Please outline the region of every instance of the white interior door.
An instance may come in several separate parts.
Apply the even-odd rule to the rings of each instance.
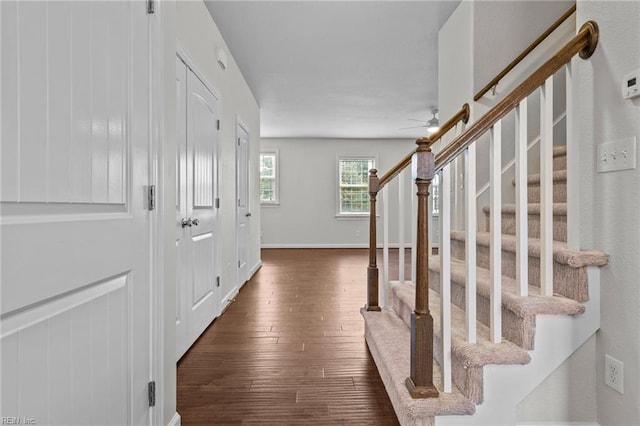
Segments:
[[[146,196],[149,180],[149,63],[148,16],[142,2],[21,2],[2,1],[1,6],[1,90],[2,94],[1,193],[1,270],[0,336],[1,404],[3,417],[31,418],[36,424],[139,425],[151,423],[147,388],[151,377],[150,306],[152,287],[150,276],[150,216]]]
[[[178,338],[177,356],[179,359],[219,313],[218,292],[218,260],[217,246],[218,236],[216,200],[218,188],[217,178],[218,170],[217,100],[201,81],[179,58],[177,67],[181,76],[177,80],[177,88],[179,96],[183,86],[186,97],[178,102],[178,107],[186,107],[185,112],[179,111],[179,131],[177,156],[179,168],[178,178],[179,202],[177,219],[178,233],[178,271],[177,296],[179,311],[176,319]],[[184,86],[181,81],[187,82]]]
[[[239,287],[248,280],[248,249],[249,227],[251,215],[249,203],[249,135],[246,129],[242,125],[238,124],[237,129],[237,153],[236,157],[237,163],[236,168],[237,174],[236,178],[237,186],[237,262],[238,271],[237,274]]]

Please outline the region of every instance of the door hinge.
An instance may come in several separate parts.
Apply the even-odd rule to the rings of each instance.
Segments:
[[[239,137],[237,141],[238,146],[240,146],[241,142],[241,140]]]
[[[215,208],[218,209],[220,208],[220,198],[216,198],[215,201]]]
[[[241,266],[241,262],[242,261],[238,260],[238,268],[242,267]]]
[[[216,123],[217,129],[218,130],[220,130],[220,120],[217,120],[217,125]]]
[[[148,210],[152,211],[153,210],[155,209],[156,201],[156,189],[155,185],[149,185],[148,188]]]
[[[147,12],[148,14],[152,14],[155,13],[155,0],[147,0]]]
[[[220,278],[218,275],[216,278],[216,287],[220,287]]]
[[[152,381],[148,383],[148,397],[149,405],[150,407],[154,407],[156,403],[156,386],[155,381]]]

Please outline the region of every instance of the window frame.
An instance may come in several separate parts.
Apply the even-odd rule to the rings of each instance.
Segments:
[[[269,150],[261,150],[259,157],[259,182],[260,204],[266,206],[274,206],[280,204],[279,191],[279,153],[277,149],[271,149]],[[263,200],[260,188],[263,177],[261,167],[262,169],[262,156],[274,156],[274,171],[272,179],[273,179],[273,187],[274,195],[273,200]]]
[[[342,205],[341,194],[341,189],[342,187],[341,182],[340,167],[341,161],[348,160],[360,160],[371,161],[372,165],[367,171],[366,188],[367,186],[367,197],[368,195],[368,182],[369,170],[377,167],[378,160],[377,155],[371,154],[362,155],[362,154],[345,154],[341,155],[338,155],[336,159],[336,203],[336,218],[345,219],[365,219],[370,217],[370,209],[365,212],[342,212],[341,209]]]

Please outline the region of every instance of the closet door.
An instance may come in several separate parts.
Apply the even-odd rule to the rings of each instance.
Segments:
[[[218,237],[216,200],[218,189],[218,169],[217,100],[195,74],[178,57],[176,82],[178,100],[177,181],[176,185],[177,195],[176,217],[177,235],[176,245],[178,254],[177,265],[176,328],[177,356],[178,360],[219,313],[218,292],[218,258],[217,247]]]
[[[217,284],[216,280],[217,264],[216,242],[218,238],[217,221],[217,210],[214,205],[217,194],[217,147],[218,143],[217,126],[217,100],[192,71],[187,70],[187,198],[187,216],[191,223],[186,229],[191,250],[187,265],[191,271],[191,289],[188,301],[190,319],[191,341],[195,341],[218,314]]]

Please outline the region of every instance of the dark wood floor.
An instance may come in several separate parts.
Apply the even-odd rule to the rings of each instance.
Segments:
[[[397,419],[363,337],[364,328],[359,309],[365,304],[367,251],[358,249],[296,250],[279,249],[262,251],[262,268],[244,287],[226,312],[212,324],[178,364],[178,410],[184,425],[258,424],[296,425],[301,424],[345,424],[398,425]]]

